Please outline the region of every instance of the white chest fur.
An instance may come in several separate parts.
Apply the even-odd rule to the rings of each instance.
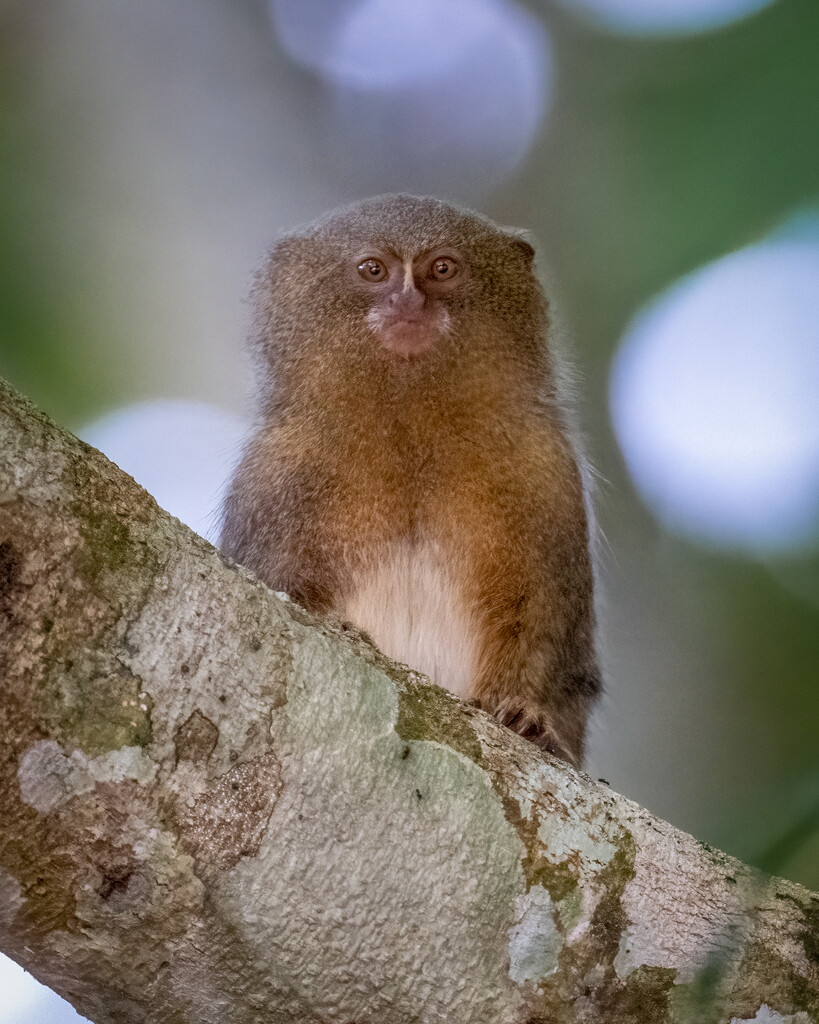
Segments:
[[[391,658],[428,675],[432,681],[463,697],[470,697],[476,662],[476,631],[458,585],[456,568],[437,544],[430,543],[397,545],[374,554],[368,567],[360,572],[349,596],[337,613],[368,633],[379,648]]]

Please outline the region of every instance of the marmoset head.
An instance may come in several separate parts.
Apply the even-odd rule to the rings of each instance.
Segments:
[[[545,302],[532,268],[534,250],[521,232],[500,228],[484,217],[431,198],[399,194],[370,198],[332,213],[278,240],[258,276],[255,289],[257,346],[277,387],[287,386],[288,370],[298,364],[297,380],[303,386],[306,362],[365,370],[376,380],[385,373],[399,376],[428,367],[440,372],[445,364],[497,356],[503,349],[512,363],[539,367],[544,348]]]

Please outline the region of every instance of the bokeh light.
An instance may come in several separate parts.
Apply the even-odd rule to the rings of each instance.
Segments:
[[[300,5],[272,0],[273,21],[282,45],[296,61],[321,75],[330,90],[330,127],[337,145],[344,139],[351,155],[366,152],[372,178],[396,187],[447,191],[463,181],[479,190],[508,175],[525,157],[537,135],[548,104],[551,60],[546,32],[535,16],[508,0],[450,0],[446,5],[429,0],[360,0],[341,4],[312,2],[310,19]]]
[[[758,553],[793,550],[810,542],[819,529],[819,236],[793,230],[779,234],[707,265],[675,284],[637,316],[627,330],[612,368],[610,396],[614,428],[635,484],[650,508],[672,529],[715,544]]]
[[[222,491],[238,456],[241,443],[250,425],[240,417],[204,403],[181,401],[153,401],[115,411],[79,431],[79,436],[102,451],[155,497],[160,506],[200,534],[214,541],[218,533],[218,515]]]
[[[280,44],[291,58],[308,69],[325,74],[330,74],[330,54],[334,40],[341,26],[358,4],[359,0],[270,0],[269,5],[273,25]]]
[[[562,0],[564,6],[577,11],[610,30],[638,34],[682,34],[713,30],[756,12],[770,4],[773,0]]]

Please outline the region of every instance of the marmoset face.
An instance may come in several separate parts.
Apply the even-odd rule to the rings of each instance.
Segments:
[[[306,384],[357,368],[365,373],[417,371],[454,372],[459,365],[471,374],[482,363],[493,380],[503,367],[527,380],[539,380],[545,371],[545,305],[532,265],[534,250],[519,232],[501,228],[484,218],[433,199],[404,195],[376,197],[350,205],[280,239],[259,274],[255,291],[257,347],[275,379],[277,400],[282,400],[290,385],[303,394]]]
[[[394,250],[374,247],[364,249],[351,263],[351,282],[370,306],[365,318],[380,345],[399,356],[407,358],[421,355],[434,347],[437,341],[450,330],[451,321],[447,306],[447,297],[464,288],[469,278],[469,266],[463,254],[451,247],[438,248],[415,254],[400,253]]]

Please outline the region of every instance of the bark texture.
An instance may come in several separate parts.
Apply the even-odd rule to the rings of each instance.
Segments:
[[[361,638],[309,615],[265,587],[163,511],[125,474],[0,384],[0,947],[98,1024],[432,1024],[677,1024],[731,1022],[809,1024],[819,1018],[819,897],[785,881],[768,878],[691,838],[500,727],[486,716],[386,659]]]

